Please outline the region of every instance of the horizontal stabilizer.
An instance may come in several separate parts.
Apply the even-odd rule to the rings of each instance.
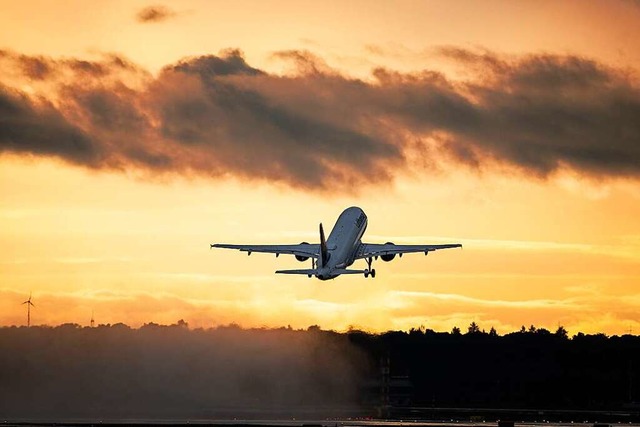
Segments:
[[[331,274],[341,274],[339,275],[346,274],[364,274],[366,270],[362,270],[344,269],[335,269],[337,270],[332,270]]]
[[[294,269],[290,270],[279,270],[274,273],[281,274],[296,274],[311,275],[315,275],[319,272],[318,271],[317,269]]]
[[[315,275],[319,274],[317,269],[293,269],[291,270],[279,270],[274,273],[281,274],[294,274],[311,275]],[[330,276],[335,276],[345,274],[364,274],[366,270],[339,269],[329,271]]]

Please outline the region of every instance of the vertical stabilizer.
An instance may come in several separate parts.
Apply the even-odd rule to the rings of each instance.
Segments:
[[[321,255],[320,260],[321,262],[319,267],[324,267],[328,261],[329,257],[329,255],[322,223],[321,222],[319,226],[320,238],[320,243]]]

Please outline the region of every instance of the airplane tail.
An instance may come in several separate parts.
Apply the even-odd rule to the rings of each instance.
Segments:
[[[319,226],[320,239],[320,243],[321,255],[320,260],[321,262],[319,266],[321,267],[326,266],[329,258],[329,255],[323,227],[321,222]]]

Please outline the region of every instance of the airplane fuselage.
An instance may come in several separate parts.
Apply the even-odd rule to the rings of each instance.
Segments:
[[[361,239],[367,227],[368,221],[367,216],[361,208],[357,207],[350,207],[343,211],[337,220],[327,239],[327,247],[329,254],[329,258],[325,265],[318,265],[318,273],[316,277],[321,280],[328,280],[337,277],[339,274],[332,273],[336,270],[344,269],[353,264],[355,260],[356,254],[361,244]]]

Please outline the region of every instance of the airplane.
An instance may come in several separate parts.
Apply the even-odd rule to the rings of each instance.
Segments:
[[[383,261],[388,262],[394,259],[397,254],[400,258],[405,253],[422,253],[426,255],[430,252],[442,249],[455,248],[461,248],[462,244],[418,245],[396,245],[391,242],[380,244],[362,243],[361,239],[364,234],[368,224],[367,216],[361,208],[353,206],[344,210],[338,218],[328,238],[326,240],[322,224],[319,225],[320,244],[312,244],[305,242],[299,244],[267,245],[210,244],[210,248],[236,249],[250,254],[254,252],[275,254],[277,258],[281,254],[294,255],[298,261],[304,262],[311,258],[311,269],[277,270],[276,274],[293,274],[306,275],[310,278],[315,276],[318,280],[326,280],[333,279],[343,274],[363,274],[365,278],[376,276],[376,270],[372,268],[373,259],[380,257]],[[365,259],[367,263],[367,269],[347,269],[357,259]]]

